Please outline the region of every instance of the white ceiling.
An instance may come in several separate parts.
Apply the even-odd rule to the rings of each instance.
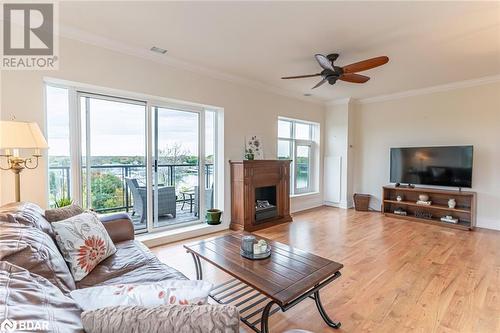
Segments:
[[[63,27],[67,26],[122,43],[144,51],[154,45],[168,50],[167,57],[294,92],[299,96],[309,92],[323,101],[348,97],[365,98],[500,74],[500,2],[175,2],[62,2],[60,6],[60,19]],[[313,57],[315,53],[329,54],[334,52],[341,53],[336,65],[342,65],[385,54],[390,58],[389,64],[361,73],[373,78],[365,84],[338,82],[335,86],[326,85],[311,91],[318,78],[310,78],[295,80],[281,80],[280,76],[316,73],[320,71]]]

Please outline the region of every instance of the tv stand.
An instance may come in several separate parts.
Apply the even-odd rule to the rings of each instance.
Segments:
[[[420,188],[398,187],[392,186],[383,186],[382,207],[381,211],[384,215],[396,218],[404,219],[410,221],[415,221],[444,226],[464,230],[474,230],[476,223],[476,192],[457,190],[447,190],[428,188]],[[426,205],[417,203],[421,194],[427,195],[432,204]],[[441,217],[450,215],[454,218],[458,218],[458,223],[441,222]],[[455,199],[456,205],[453,209],[448,206],[448,199]],[[400,195],[401,201],[397,200]],[[407,215],[402,215],[404,211]]]

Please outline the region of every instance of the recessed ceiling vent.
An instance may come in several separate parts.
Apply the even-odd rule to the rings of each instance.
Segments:
[[[156,53],[162,54],[166,54],[167,52],[167,50],[165,49],[160,48],[155,46],[152,46],[150,50]]]

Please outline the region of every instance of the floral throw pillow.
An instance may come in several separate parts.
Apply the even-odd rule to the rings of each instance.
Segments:
[[[53,222],[52,226],[56,236],[56,242],[64,258],[68,264],[71,272],[75,281],[79,281],[87,275],[102,261],[117,251],[104,226],[95,213],[91,212],[85,212],[83,213],[61,221]]]
[[[187,305],[191,304],[202,305],[207,304],[207,300],[210,292],[213,288],[212,284],[206,281],[193,280],[168,280],[149,284],[126,284],[102,286],[73,290],[70,295],[80,307],[82,310],[86,311],[115,306],[131,306],[138,305],[148,307],[153,307],[166,304],[179,305]]]

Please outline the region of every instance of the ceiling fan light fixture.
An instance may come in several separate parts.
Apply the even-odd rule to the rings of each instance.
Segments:
[[[319,54],[315,54],[315,59],[322,69],[321,73],[292,76],[286,76],[281,79],[295,79],[321,76],[323,79],[311,88],[314,89],[319,87],[327,82],[331,85],[333,85],[339,80],[347,82],[360,84],[365,83],[370,80],[370,77],[358,74],[357,72],[365,71],[377,67],[381,66],[389,62],[389,58],[386,56],[381,56],[364,60],[344,66],[335,66],[334,62],[340,55],[336,53],[333,53],[326,56]],[[305,93],[304,96],[308,96]]]
[[[153,52],[161,54],[166,54],[167,52],[167,50],[165,49],[154,46],[153,46],[149,49]]]

